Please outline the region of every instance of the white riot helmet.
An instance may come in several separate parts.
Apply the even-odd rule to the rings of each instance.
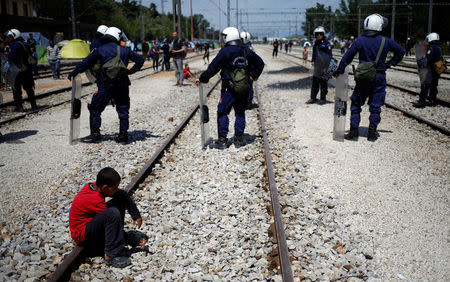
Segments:
[[[225,43],[236,40],[240,40],[240,35],[238,29],[234,27],[227,27],[222,31],[222,35]]]
[[[321,34],[325,35],[325,31],[324,27],[320,26],[319,25],[316,29],[315,27],[314,33],[313,31],[314,36],[318,33],[323,33]]]
[[[366,17],[366,19],[364,21],[364,30],[380,31],[387,26],[388,22],[387,18],[384,17],[378,14],[373,14]]]
[[[250,42],[251,36],[249,32],[242,31],[244,32],[241,32],[240,36],[244,44],[248,44]]]
[[[121,30],[116,27],[110,27],[106,30],[105,35],[113,36],[111,37],[115,38],[118,42],[120,40],[121,34]]]
[[[354,40],[354,36],[350,36],[350,39],[353,40]]]
[[[427,42],[437,41],[441,39],[440,38],[438,34],[433,32],[433,33],[428,34],[425,39],[426,43]]]
[[[7,36],[11,36],[15,39],[19,38],[21,35],[20,31],[16,29],[12,29],[8,31],[6,35]]]
[[[97,33],[99,33],[105,35],[106,31],[107,31],[108,27],[104,25],[100,25],[97,29]]]

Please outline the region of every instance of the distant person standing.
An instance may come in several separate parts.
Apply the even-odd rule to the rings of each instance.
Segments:
[[[278,51],[279,43],[277,39],[276,38],[273,44],[273,50],[272,57],[277,57]]]
[[[326,69],[328,68],[328,64],[325,62],[329,62],[332,57],[332,48],[330,43],[325,38],[325,30],[322,26],[318,26],[314,31],[314,35],[316,39],[314,43],[312,57],[311,62],[314,68],[314,74],[312,80],[311,94],[311,98],[305,103],[312,104],[316,103],[323,106],[326,102],[326,96],[328,92],[328,84],[327,80],[322,78],[321,76]],[[317,102],[317,95],[319,91],[320,87],[320,98]]]
[[[344,54],[345,52],[345,45],[346,45],[344,40],[342,39],[340,42],[340,48],[341,54]]]
[[[411,50],[413,46],[412,42],[410,38],[411,37],[408,37],[405,44],[405,49],[406,51],[405,56],[411,56]]]
[[[32,71],[32,65],[29,60],[31,55],[30,50],[24,41],[19,30],[15,29],[12,29],[7,32],[7,37],[10,43],[8,58],[8,62],[17,66],[19,70],[19,72],[15,80],[13,88],[13,95],[15,106],[15,111],[20,112],[24,111],[22,104],[22,86],[27,93],[31,105],[31,109],[33,110],[37,109],[34,87],[35,86]]]
[[[32,67],[33,76],[36,78],[38,78],[39,77],[37,63],[38,60],[37,59],[36,47],[37,43],[38,43],[36,39],[35,40],[32,33],[29,33],[29,37],[27,41],[27,43],[28,47],[31,52],[33,57],[35,57],[36,61],[36,64],[33,64]]]
[[[141,47],[142,51],[142,56],[144,60],[148,60],[149,58],[149,51],[150,49],[148,44],[146,40],[145,39],[142,43]]]
[[[156,42],[154,42],[151,50],[153,63],[153,70],[154,72],[158,72],[159,62],[159,51],[160,53],[158,46]]]
[[[284,47],[285,45],[285,52],[288,53],[289,46],[288,43],[285,43]]]
[[[177,79],[177,83],[175,85],[180,87],[183,86],[183,57],[186,51],[184,44],[184,41],[178,37],[178,34],[175,30],[173,33],[173,39],[172,44],[171,55],[173,58],[174,63],[175,67],[175,75]]]
[[[209,44],[207,43],[204,44],[205,52],[203,56],[203,60],[205,65],[208,64],[209,64]],[[205,60],[206,58],[206,62]]]
[[[290,40],[288,44],[289,48],[289,53],[293,52],[292,51],[293,42],[291,41]]]
[[[167,41],[164,41],[164,43],[161,49],[163,52],[162,64],[161,71],[165,70],[168,71],[170,70],[170,47]]]
[[[49,62],[53,77],[53,79],[59,79],[60,77],[60,59],[61,57],[59,48],[54,43],[51,39],[49,42],[50,46],[47,47],[47,49],[46,53],[48,62]]]
[[[303,54],[302,52],[303,58],[303,63],[306,64],[308,56],[308,51],[306,45],[304,48]]]
[[[431,33],[426,36],[425,41],[427,43],[426,52],[426,61],[428,66],[428,70],[427,75],[425,81],[421,86],[420,98],[418,102],[413,105],[417,108],[422,108],[426,106],[426,100],[428,99],[431,106],[435,106],[436,104],[437,95],[438,91],[437,87],[441,72],[436,68],[436,64],[446,65],[442,55],[442,50],[440,46],[439,35],[436,33]]]

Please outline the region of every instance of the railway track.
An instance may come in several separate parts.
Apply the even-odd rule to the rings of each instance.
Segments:
[[[255,94],[259,103],[258,114],[263,142],[264,160],[266,168],[265,171],[265,183],[267,183],[267,189],[270,194],[271,203],[269,211],[273,217],[273,241],[277,246],[277,251],[273,252],[277,255],[273,259],[281,276],[284,281],[293,281],[293,277],[290,262],[290,258],[286,241],[286,235],[284,231],[283,220],[280,203],[278,197],[278,193],[272,161],[269,144],[260,95],[258,89],[257,83],[255,83]],[[156,164],[161,162],[162,158],[172,144],[177,144],[176,140],[179,135],[192,119],[199,108],[198,103],[190,111],[183,120],[158,149],[138,173],[134,177],[126,187],[125,190],[129,193],[133,193],[144,181],[152,172]],[[84,256],[83,248],[77,245],[65,258],[53,274],[49,277],[49,281],[65,281],[69,279],[71,274],[83,260]],[[219,83],[220,79],[207,91],[208,97]]]
[[[6,119],[0,121],[0,126],[22,119],[34,114],[41,112],[41,111],[53,108],[70,102],[72,99],[67,99],[48,105],[41,106],[37,109],[28,111],[18,114]],[[51,96],[69,91],[73,88],[71,86],[67,86],[37,94],[36,96],[36,100],[42,99]],[[0,109],[15,105],[13,101],[0,104]],[[188,58],[186,58],[185,62],[188,62],[194,59],[201,57],[203,55],[195,55]],[[133,79],[134,80],[138,80],[154,74],[152,73],[147,73]],[[83,87],[93,85],[93,83],[88,81],[88,82],[81,83]],[[152,65],[147,67],[143,67],[140,72],[151,69]],[[83,98],[91,94],[90,92],[82,94],[82,98]],[[29,101],[28,97],[23,99],[23,101]]]
[[[400,112],[406,116],[410,118],[414,119],[420,123],[424,123],[431,128],[438,131],[447,136],[450,136],[450,130],[434,122],[420,116],[412,112],[391,103],[385,102],[386,107],[387,107]],[[387,84],[387,86],[401,91],[410,95],[418,96],[419,93],[403,87],[397,85]],[[437,103],[447,108],[450,106],[450,102],[439,99],[437,99]],[[288,54],[284,54],[297,59],[302,59],[294,55]],[[288,60],[292,63],[298,65],[302,65],[294,61]],[[348,74],[353,74],[352,72]]]

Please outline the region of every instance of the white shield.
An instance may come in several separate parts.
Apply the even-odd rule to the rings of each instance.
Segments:
[[[71,107],[70,126],[69,141],[70,145],[74,145],[74,144],[78,143],[79,139],[80,127],[81,103],[81,97],[82,83],[80,75],[79,75],[72,78],[72,92]]]
[[[334,140],[342,142],[344,141],[345,125],[347,108],[348,92],[348,70],[343,74],[339,75],[336,79],[336,88],[334,114],[333,139]]]

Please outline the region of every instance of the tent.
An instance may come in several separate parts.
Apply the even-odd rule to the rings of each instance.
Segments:
[[[90,52],[90,48],[88,44],[83,41],[79,39],[73,39],[61,49],[61,57],[63,58],[76,59],[80,59],[84,58],[88,56]]]
[[[45,47],[49,46],[49,39],[48,39],[39,32],[22,32],[21,35],[25,41],[27,41],[30,33],[33,34],[33,38],[37,41],[37,45],[40,45]]]
[[[46,52],[47,48],[43,46],[37,45],[36,46],[36,52],[38,56],[38,63],[41,63],[48,62],[46,55]]]

